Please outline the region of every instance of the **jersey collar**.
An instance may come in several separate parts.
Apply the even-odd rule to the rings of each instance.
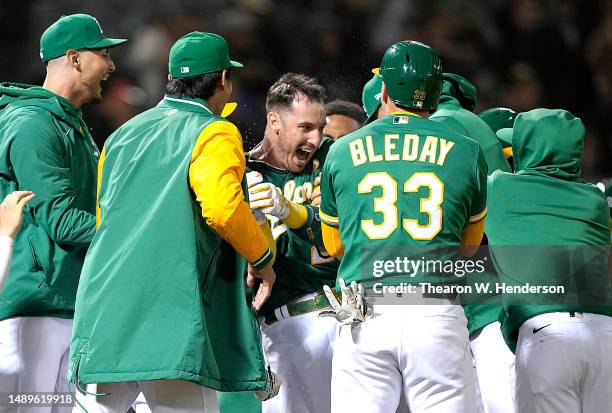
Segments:
[[[406,115],[418,117],[422,117],[421,116],[412,112],[405,110],[398,110],[393,112],[386,116],[395,115]]]
[[[203,111],[208,113],[213,114],[208,105],[204,100],[197,98],[192,98],[183,96],[179,96],[166,94],[163,99],[161,103],[163,102],[170,106],[174,107],[178,109],[189,111],[194,111],[198,112]]]

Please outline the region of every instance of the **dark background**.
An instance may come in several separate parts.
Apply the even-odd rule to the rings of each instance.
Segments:
[[[135,114],[157,103],[162,96],[167,70],[168,50],[175,40],[191,30],[217,32],[228,39],[232,58],[245,64],[244,70],[234,72],[234,97],[240,106],[231,118],[242,130],[247,150],[260,140],[265,126],[264,100],[267,88],[284,72],[295,71],[317,76],[327,88],[329,100],[339,98],[360,103],[362,85],[371,77],[370,69],[378,66],[385,49],[394,42],[407,39],[418,40],[435,47],[441,55],[444,70],[462,74],[478,87],[477,113],[489,107],[505,106],[521,112],[536,107],[564,108],[581,117],[587,127],[586,145],[583,159],[585,176],[592,181],[612,174],[612,163],[608,161],[612,145],[612,2],[603,0],[440,0],[436,1],[398,0],[377,1],[371,0],[129,0],[63,0],[0,0],[0,80],[42,84],[45,70],[38,57],[38,43],[41,33],[62,14],[85,13],[96,15],[107,37],[129,37],[129,43],[111,51],[118,70],[105,85],[105,101],[85,107],[88,122],[100,146],[111,132]]]

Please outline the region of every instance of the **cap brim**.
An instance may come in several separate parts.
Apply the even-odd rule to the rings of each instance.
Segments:
[[[230,64],[229,67],[239,68],[243,68],[245,66],[241,63],[236,61],[230,60]]]
[[[378,119],[378,113],[380,109],[381,105],[379,104],[377,107],[369,117],[368,117],[363,125],[364,126],[369,124],[374,121]]]
[[[499,140],[511,146],[512,144],[513,128],[502,128],[497,131],[496,134]]]
[[[87,48],[89,49],[93,49],[110,48],[118,46],[128,41],[126,40],[128,39],[122,39],[104,38],[104,39],[100,41],[88,46]]]

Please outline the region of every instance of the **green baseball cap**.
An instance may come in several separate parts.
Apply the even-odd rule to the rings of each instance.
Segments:
[[[362,106],[368,117],[365,124],[369,124],[376,119],[377,112],[381,104],[381,89],[383,81],[379,74],[379,69],[376,68],[371,71],[375,74],[363,87],[362,96]]]
[[[85,14],[76,14],[62,17],[45,30],[40,39],[40,58],[44,62],[54,59],[63,55],[70,49],[75,50],[109,48],[114,47],[126,42],[128,39],[114,39],[105,37],[100,25],[95,17]]]
[[[496,133],[497,137],[501,142],[504,147],[512,146],[513,130],[513,128],[501,128]]]
[[[179,78],[190,77],[208,73],[216,72],[230,67],[239,68],[244,66],[240,63],[229,59],[229,54],[228,45],[225,39],[217,34],[200,32],[191,32],[178,40],[172,47],[169,54],[169,73],[174,78]]]

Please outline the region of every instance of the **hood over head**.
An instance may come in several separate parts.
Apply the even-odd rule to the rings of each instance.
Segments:
[[[519,173],[536,174],[572,181],[581,180],[581,157],[583,152],[585,128],[581,120],[568,111],[559,109],[544,109],[540,108],[521,113],[517,116],[512,129],[508,128],[500,129],[497,135],[503,140],[508,140],[511,134],[515,170]]]
[[[456,100],[460,106],[469,111],[472,112],[476,106],[477,92],[475,86],[462,76],[456,74],[445,72],[443,75],[443,85],[440,100],[441,104],[449,101]]]

